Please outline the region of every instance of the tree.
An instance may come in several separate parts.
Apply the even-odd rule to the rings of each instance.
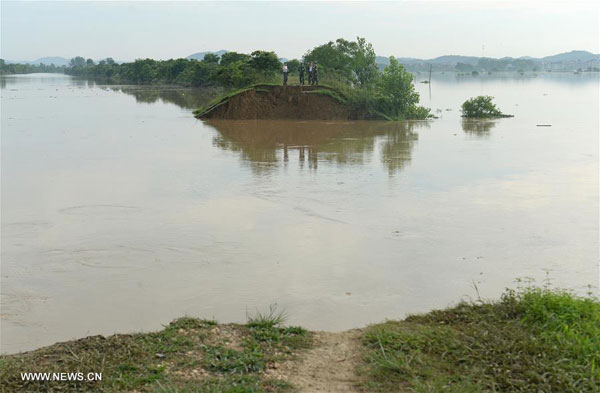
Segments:
[[[187,66],[189,62],[189,60],[181,58],[176,60],[173,62],[171,70],[171,75],[170,75],[172,79],[173,80],[179,76],[185,69]]]
[[[290,73],[297,73],[299,69],[301,63],[300,62],[298,59],[293,59],[288,61],[287,62],[288,68]]]
[[[376,90],[384,113],[390,114],[396,118],[402,117],[416,110],[419,99],[419,95],[414,88],[412,75],[403,68],[394,57],[390,57],[390,65],[385,68],[377,83]]]
[[[490,96],[478,96],[467,100],[462,104],[461,109],[463,117],[470,118],[486,118],[503,117],[508,116],[503,114],[492,101],[494,97]]]
[[[235,52],[227,52],[222,55],[220,61],[220,65],[222,66],[226,66],[232,63],[240,61],[243,62],[247,62],[249,61],[251,57],[249,55]]]
[[[247,86],[257,82],[259,79],[259,75],[248,62],[237,61],[220,67],[215,72],[215,78],[221,85],[236,88]]]
[[[342,38],[338,38],[335,42],[331,41],[326,44],[318,46],[307,52],[304,57],[306,62],[316,62],[321,70],[333,74],[337,75],[348,82],[353,82],[352,57],[353,43]]]
[[[111,57],[107,57],[106,59],[106,63],[109,65],[111,65],[115,64],[115,62],[113,58]]]
[[[151,59],[147,58],[148,59],[136,59],[134,63],[128,63],[128,68],[127,72],[130,78],[138,83],[146,84],[147,83],[151,83],[154,79],[155,61]]]
[[[213,53],[208,53],[203,57],[202,61],[206,63],[213,64],[217,64],[219,61],[219,56]]]
[[[249,62],[252,68],[257,72],[261,74],[266,75],[271,74],[280,70],[281,64],[275,52],[261,51],[255,51],[251,53],[251,58]]]
[[[378,67],[376,61],[376,55],[374,50],[372,44],[366,42],[365,38],[357,37],[357,41],[352,52],[352,69],[358,85],[362,88],[372,86],[379,74]]]
[[[337,75],[346,81],[357,85],[362,88],[369,87],[373,85],[379,73],[375,52],[371,44],[366,42],[366,39],[357,36],[357,41],[349,41],[342,38],[337,39],[335,42],[331,41],[326,44],[316,47],[305,54],[305,60],[317,62],[321,69]]]
[[[76,57],[71,59],[69,64],[70,64],[71,67],[82,67],[86,65],[86,62],[84,58],[80,56],[78,56]]]
[[[88,58],[86,61],[86,65],[89,66],[93,66],[95,64],[93,60],[94,59]]]
[[[197,86],[210,85],[212,78],[212,73],[213,67],[209,64],[202,62],[192,62],[191,71],[191,83],[193,86]]]

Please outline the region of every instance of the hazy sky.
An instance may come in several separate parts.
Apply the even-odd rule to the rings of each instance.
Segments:
[[[526,55],[540,57],[577,49],[599,53],[599,24],[600,8],[597,2],[490,2],[486,1],[402,2],[226,2],[124,2],[54,1],[34,2],[1,0],[1,58],[15,60],[31,60],[45,56],[73,57],[77,55],[98,59],[110,56],[121,61],[147,57],[161,59],[184,57],[195,52],[224,49],[247,52],[257,49],[275,50],[281,57],[293,58],[301,56],[307,49],[340,37],[351,39],[361,35],[373,44],[378,55],[404,57],[431,58],[446,54],[498,57]]]

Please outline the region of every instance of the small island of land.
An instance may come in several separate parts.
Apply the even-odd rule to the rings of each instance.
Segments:
[[[222,96],[210,103],[205,107],[194,112],[195,117],[206,119],[234,119],[238,120],[257,119],[291,119],[314,120],[360,120],[373,119],[386,120],[386,115],[361,110],[353,106],[348,98],[342,93],[328,86],[287,86],[260,84]]]

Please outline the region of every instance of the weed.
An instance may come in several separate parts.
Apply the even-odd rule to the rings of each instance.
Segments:
[[[365,363],[361,371],[364,380],[363,385],[374,391],[396,391],[399,385],[417,392],[486,392],[491,391],[600,392],[600,372],[597,366],[600,361],[600,303],[594,298],[581,298],[564,291],[528,287],[517,291],[509,290],[496,302],[462,303],[450,309],[434,311],[424,315],[412,316],[401,322],[388,322],[370,327],[364,335]]]
[[[277,304],[273,304],[269,306],[269,311],[265,313],[262,313],[258,311],[254,314],[248,314],[247,317],[248,321],[246,325],[251,328],[261,327],[264,328],[271,328],[280,325],[286,321],[287,316],[284,310],[279,311],[277,305]]]

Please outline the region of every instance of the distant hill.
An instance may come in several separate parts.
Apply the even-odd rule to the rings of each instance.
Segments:
[[[455,64],[459,63],[470,64],[475,64],[479,61],[479,57],[468,56],[452,55],[445,55],[443,56],[437,57],[428,61],[429,63],[438,64]]]
[[[587,51],[574,50],[571,51],[541,58],[536,58],[528,56],[524,56],[517,58],[507,57],[499,58],[492,58],[456,55],[445,55],[430,59],[422,59],[406,57],[397,57],[395,58],[410,71],[428,71],[431,65],[434,71],[457,71],[461,72],[482,71],[532,71],[551,70],[564,71],[593,69],[600,68],[600,54],[594,54]],[[62,57],[44,57],[31,61],[18,61],[4,60],[8,64],[12,63],[31,64],[37,65],[41,63],[48,65],[53,64],[57,66],[68,66],[70,59]],[[195,53],[186,57],[188,59],[202,60],[206,54],[211,53],[220,56],[230,51],[226,50],[208,51]],[[389,64],[389,57],[377,56],[376,62],[382,71]],[[279,58],[282,63],[289,60],[285,58]]]
[[[600,60],[600,54],[595,54],[585,51],[579,51],[575,50],[573,51],[546,57],[539,59],[545,62],[581,62],[596,61]]]
[[[445,55],[431,59],[395,58],[410,71],[428,71],[432,64],[434,71],[452,71],[469,72],[477,70],[480,71],[518,71],[557,70],[561,71],[592,68],[596,68],[600,67],[600,55],[591,53],[586,51],[575,51],[539,58],[524,56],[518,58],[504,57],[499,59],[493,58],[453,55]],[[381,70],[390,63],[388,57],[377,56],[376,61]]]
[[[33,64],[40,64],[40,63],[48,65],[53,64],[57,66],[63,66],[63,65],[67,66],[69,63],[69,59],[68,59],[61,57],[43,57],[30,62]]]
[[[57,66],[64,66],[62,65],[68,66],[70,60],[62,57],[44,57],[31,61],[20,61],[6,60],[7,64],[15,63],[24,64],[37,65],[42,64],[49,65],[53,64]]]
[[[457,71],[461,72],[482,71],[530,71],[553,70],[563,71],[568,70],[585,69],[589,67],[600,67],[600,55],[584,51],[573,51],[540,58],[536,58],[529,56],[524,56],[517,58],[510,57],[496,58],[490,58],[473,56],[451,55],[445,55],[430,59],[422,59],[406,57],[396,57],[400,64],[404,65],[408,71],[428,71],[432,65],[434,71]],[[214,52],[199,52],[186,57],[188,59],[202,60],[207,53],[213,53],[219,56],[230,51],[226,50],[221,50]],[[381,56],[376,56],[376,61],[381,71],[389,64],[389,57]],[[287,62],[287,58],[280,58],[280,62]]]
[[[186,59],[202,60],[206,54],[212,53],[220,57],[221,56],[226,53],[230,51],[226,50],[218,50],[220,51],[212,52],[211,51],[201,52],[195,53],[186,57]]]

